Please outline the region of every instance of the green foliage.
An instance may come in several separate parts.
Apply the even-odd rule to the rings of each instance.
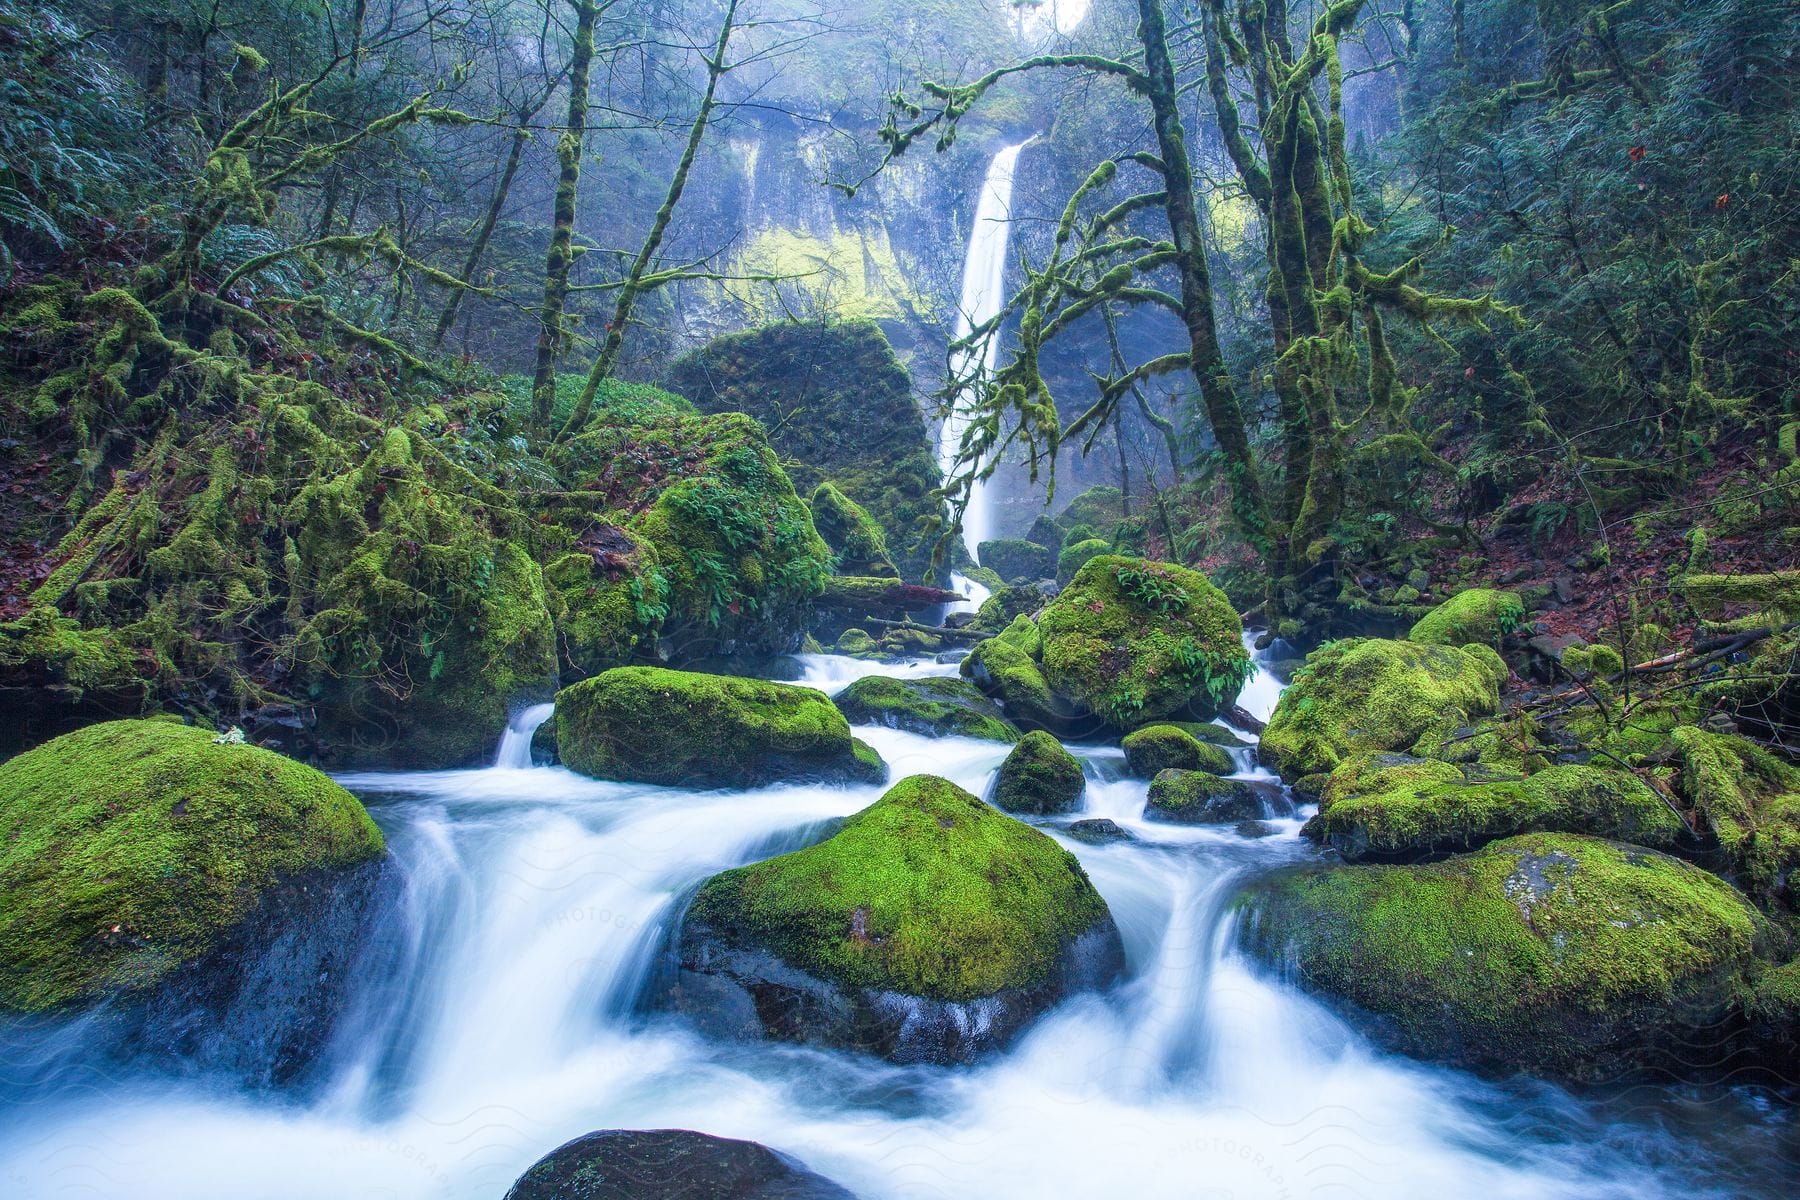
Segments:
[[[383,838],[357,799],[318,771],[268,751],[214,736],[210,731],[162,721],[117,721],[83,727],[0,764],[0,1008],[40,1010],[153,984],[211,949],[250,912],[270,885],[307,872],[348,867],[384,854]]]
[[[767,949],[792,965],[841,984],[951,1001],[970,1000],[1048,983],[1075,938],[1109,917],[1105,905],[1074,857],[1048,837],[938,777],[915,776],[902,781],[819,845],[715,876],[703,885],[687,914],[731,942]]]

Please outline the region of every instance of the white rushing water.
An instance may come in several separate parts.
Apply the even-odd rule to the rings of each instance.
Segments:
[[[554,704],[544,703],[525,708],[510,721],[502,736],[495,758],[494,767],[498,769],[526,769],[532,765],[532,741],[538,730],[554,714]]]
[[[1114,990],[1067,999],[1004,1054],[971,1068],[904,1067],[814,1048],[710,1042],[651,1004],[660,952],[685,899],[711,872],[807,844],[879,796],[878,787],[775,786],[751,791],[691,791],[591,780],[558,768],[518,765],[533,712],[516,721],[507,763],[490,769],[346,777],[384,827],[406,886],[382,922],[406,950],[357,986],[398,1003],[352,1004],[320,1090],[298,1094],[244,1091],[225,1078],[184,1078],[129,1061],[31,1074],[0,1070],[0,1194],[15,1200],[72,1197],[189,1200],[497,1200],[532,1160],[590,1129],[680,1127],[768,1143],[868,1198],[1207,1197],[1631,1197],[1747,1195],[1735,1186],[1708,1186],[1707,1154],[1657,1121],[1644,1094],[1619,1116],[1537,1084],[1504,1088],[1381,1053],[1321,1007],[1233,951],[1229,899],[1241,881],[1309,854],[1290,815],[1258,839],[1221,827],[1173,827],[1143,820],[1146,784],[1122,777],[1119,751],[1077,746],[1091,776],[1083,816],[1113,818],[1137,839],[1094,846],[1067,838],[1062,820],[1039,823],[1077,854],[1114,913],[1127,945],[1128,975]],[[996,743],[860,728],[900,776],[929,771],[983,793],[1007,748]],[[870,665],[819,655],[805,661],[806,681],[834,688]],[[950,673],[950,664],[915,662],[895,674]],[[1268,779],[1244,757],[1242,775]]]
[[[996,315],[1005,303],[1004,283],[1010,239],[1013,184],[1018,158],[1028,141],[999,149],[990,163],[979,198],[965,260],[955,337],[959,341]],[[958,469],[964,435],[969,428],[974,397],[967,391],[956,397],[939,431],[938,464],[946,479]],[[964,541],[973,556],[981,542],[993,538],[991,481],[977,481],[971,491],[962,521]],[[979,372],[991,372],[997,360],[1000,339],[996,335],[952,358],[951,369],[953,379],[966,379]]]

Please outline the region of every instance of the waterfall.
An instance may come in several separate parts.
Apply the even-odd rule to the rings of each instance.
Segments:
[[[553,703],[543,703],[526,708],[513,717],[502,735],[493,766],[498,769],[526,769],[532,767],[531,754],[532,741],[537,730],[554,714]]]
[[[1015,170],[1018,156],[1029,140],[998,150],[989,167],[978,202],[965,261],[955,338],[959,341],[1000,311],[1005,299],[1004,286]],[[939,467],[947,478],[955,469],[975,398],[966,391],[954,398],[939,435]],[[973,556],[981,542],[992,537],[992,502],[988,482],[976,482],[963,517],[963,538]],[[953,378],[964,378],[976,371],[992,371],[999,351],[998,338],[989,338],[984,345],[956,354],[951,363]]]

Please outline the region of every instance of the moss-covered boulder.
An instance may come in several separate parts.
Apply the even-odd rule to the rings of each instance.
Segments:
[[[1359,751],[1423,751],[1433,748],[1457,729],[1498,709],[1500,687],[1509,673],[1496,652],[1484,645],[1457,647],[1368,638],[1332,642],[1312,652],[1283,695],[1261,738],[1259,755],[1289,780],[1332,770],[1349,754]]]
[[[1449,645],[1479,643],[1497,647],[1505,637],[1524,624],[1525,610],[1521,597],[1514,592],[1484,588],[1473,588],[1459,592],[1438,605],[1413,625],[1407,636],[1409,641]]]
[[[1292,963],[1301,984],[1337,1002],[1381,1039],[1411,1053],[1493,1071],[1610,1081],[1638,1067],[1682,1065],[1684,1037],[1718,1023],[1731,1012],[1751,961],[1759,917],[1729,884],[1684,862],[1641,848],[1573,835],[1531,834],[1494,843],[1478,853],[1421,866],[1363,866],[1289,872],[1260,882],[1243,899],[1252,917],[1240,926],[1252,951],[1271,963]]]
[[[1025,735],[1008,755],[997,772],[993,802],[1007,812],[1044,815],[1078,811],[1085,786],[1085,777],[1081,764],[1050,734],[1037,729]]]
[[[575,1138],[538,1160],[514,1183],[505,1200],[701,1200],[702,1196],[736,1200],[853,1200],[852,1194],[788,1157],[757,1143],[721,1138],[690,1130],[602,1130]]]
[[[1034,616],[1044,608],[1053,597],[1034,584],[1007,586],[997,589],[984,601],[970,625],[971,629],[997,634],[1010,626],[1019,616]]]
[[[1307,836],[1330,844],[1348,861],[1367,859],[1410,860],[1437,853],[1470,850],[1507,836],[1538,831],[1588,834],[1669,851],[1694,841],[1678,811],[1652,788],[1630,772],[1572,764],[1552,766],[1529,776],[1390,753],[1363,753],[1346,760],[1332,774],[1323,791],[1319,814],[1304,827]]]
[[[1091,558],[1038,619],[1043,676],[1051,690],[1122,730],[1150,721],[1184,715],[1204,720],[1234,701],[1251,668],[1242,643],[1242,621],[1228,599],[1200,573],[1176,565],[1114,555]]]
[[[556,697],[557,746],[563,765],[590,776],[684,787],[748,787],[793,780],[880,782],[887,770],[873,751],[853,738],[847,720],[824,694],[813,689],[760,680],[647,667],[616,668],[562,690]]]
[[[1097,485],[1076,495],[1055,518],[1058,525],[1069,531],[1086,528],[1089,537],[1110,535],[1124,517],[1125,499],[1121,489],[1111,485]]]
[[[1206,771],[1171,769],[1161,770],[1151,781],[1145,812],[1145,818],[1183,824],[1224,824],[1258,819],[1266,815],[1265,790],[1249,781],[1222,778]]]
[[[1765,909],[1790,912],[1800,911],[1800,770],[1744,737],[1681,725],[1669,735],[1680,757],[1680,790],[1699,815],[1702,827],[1716,837],[1728,860],[1730,873]]]
[[[1054,577],[1056,568],[1056,549],[1021,539],[994,539],[980,543],[977,549],[977,556],[982,566],[992,570],[1009,585],[1028,583]]]
[[[843,574],[870,577],[899,578],[899,572],[888,551],[885,534],[880,524],[831,482],[818,484],[808,499],[815,527],[835,556],[838,571]]]
[[[941,504],[934,494],[941,481],[933,446],[908,376],[879,327],[869,320],[825,323],[782,323],[718,338],[678,360],[669,371],[668,384],[707,413],[748,413],[769,430],[769,441],[791,470],[795,484],[810,493],[826,480],[880,524],[888,553],[906,580],[925,583],[934,577],[931,561]]]
[[[252,915],[266,891],[294,877],[345,870],[385,854],[383,838],[357,799],[318,771],[275,753],[173,722],[130,720],[93,725],[55,739],[0,765],[0,1007],[36,1011],[151,986],[216,949],[235,926]]]
[[[856,681],[832,699],[851,724],[877,724],[933,736],[964,736],[1010,743],[1018,740],[1019,733],[1003,716],[998,705],[970,682],[948,676],[901,679],[883,676],[867,676]]]
[[[1090,538],[1063,546],[1057,555],[1055,577],[1060,585],[1066,586],[1089,560],[1112,552],[1112,544],[1104,539]]]
[[[1128,770],[1137,778],[1152,779],[1163,769],[1198,770],[1222,776],[1231,774],[1235,768],[1231,755],[1217,745],[1201,741],[1179,725],[1163,724],[1143,727],[1127,735],[1122,742]]]
[[[545,583],[550,592],[555,614],[561,680],[571,682],[654,655],[667,608],[668,587],[652,543],[617,525],[602,522],[584,531],[570,550],[553,558],[544,569]]]
[[[716,875],[703,885],[686,914],[680,938],[682,975],[678,1003],[717,1031],[847,1046],[903,1061],[966,1061],[997,1047],[1071,989],[1104,984],[1121,968],[1121,941],[1106,906],[1074,858],[1048,837],[940,778],[916,775],[895,785],[877,803],[848,819],[836,834],[813,847]]]
[[[975,683],[983,692],[999,700],[1010,720],[1024,727],[1067,733],[1086,732],[1094,722],[1082,707],[1051,691],[1039,661],[1041,641],[1037,625],[1028,617],[1020,616],[999,635],[976,644],[961,666],[961,674]]]

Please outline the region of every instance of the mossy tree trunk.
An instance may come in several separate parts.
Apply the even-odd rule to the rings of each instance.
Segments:
[[[546,259],[545,288],[540,312],[532,395],[534,425],[541,431],[549,430],[555,398],[556,362],[563,343],[563,323],[574,251],[573,238],[589,101],[589,80],[595,45],[595,31],[602,5],[594,0],[573,0],[577,16],[570,70],[568,116],[557,144],[559,175],[554,204],[552,233]]]

